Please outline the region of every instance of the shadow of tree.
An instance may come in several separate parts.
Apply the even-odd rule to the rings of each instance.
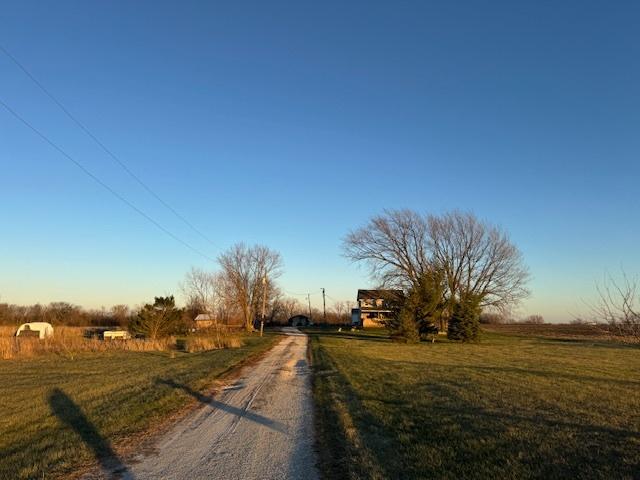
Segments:
[[[201,403],[232,414],[252,421],[284,434],[288,434],[287,428],[284,424],[243,408],[239,408],[231,405],[226,404],[215,399],[211,396],[203,394],[194,390],[187,385],[182,384],[170,379],[158,379],[155,383],[173,388],[182,390],[196,399]]]
[[[66,425],[72,429],[80,436],[82,440],[93,452],[103,471],[113,479],[124,479],[133,480],[134,477],[121,460],[113,449],[109,441],[102,436],[96,427],[86,416],[78,405],[62,390],[55,388],[50,394],[48,400],[51,410],[56,417]]]
[[[329,385],[328,401],[340,403],[353,422],[353,427],[336,426],[338,418],[332,411],[322,413],[333,425],[320,425],[321,431],[329,429],[337,448],[330,453],[336,458],[346,451],[351,459],[369,458],[367,462],[334,462],[331,478],[380,476],[388,479],[437,478],[492,478],[500,471],[503,478],[620,478],[621,472],[634,479],[640,467],[634,448],[640,440],[640,433],[631,427],[604,425],[592,420],[567,417],[560,411],[542,410],[515,405],[511,408],[493,408],[478,396],[488,392],[480,392],[472,381],[466,383],[464,378],[435,378],[412,385],[413,395],[408,395],[400,383],[395,391],[379,377],[380,383],[369,377],[373,387],[354,386],[348,377],[334,367],[331,358],[314,358],[322,361],[321,368],[333,368],[331,377],[316,377],[316,395]],[[391,361],[378,358],[381,372],[413,370],[417,367],[411,362]],[[357,449],[351,441],[356,431],[359,438]],[[330,405],[319,406],[331,411]],[[378,382],[385,387],[374,387]]]

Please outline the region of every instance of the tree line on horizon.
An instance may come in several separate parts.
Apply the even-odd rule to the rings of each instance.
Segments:
[[[17,325],[32,322],[47,322],[53,325],[76,326],[127,326],[136,309],[123,304],[115,305],[109,309],[104,308],[98,309],[89,309],[63,301],[58,301],[47,304],[19,305],[7,303],[0,303],[0,325]]]

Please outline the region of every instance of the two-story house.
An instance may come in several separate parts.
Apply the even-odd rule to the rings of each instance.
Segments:
[[[358,308],[352,309],[352,325],[364,327],[381,327],[392,311],[391,304],[400,300],[403,296],[403,290],[388,290],[384,289],[372,290],[359,289],[357,295]]]

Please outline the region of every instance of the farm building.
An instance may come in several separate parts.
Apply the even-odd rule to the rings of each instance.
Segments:
[[[288,322],[290,326],[295,326],[293,327],[302,326],[309,326],[313,324],[309,317],[308,316],[299,314],[294,316],[290,318]]]
[[[216,319],[214,315],[208,314],[198,314],[194,320],[194,325],[196,329],[204,329],[209,328],[217,324]]]
[[[382,326],[382,322],[388,318],[391,311],[391,304],[401,299],[404,295],[402,290],[377,289],[373,290],[359,289],[357,295],[357,299],[358,307],[352,310],[352,324],[356,326],[366,327],[378,327]]]
[[[243,323],[241,319],[238,318],[234,319],[229,319],[219,318],[215,315],[206,313],[202,313],[197,315],[193,321],[193,326],[196,330],[200,330],[204,329],[211,328],[218,326],[224,326],[232,328],[239,328],[243,327]]]

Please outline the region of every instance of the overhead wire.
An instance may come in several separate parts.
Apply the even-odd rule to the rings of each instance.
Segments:
[[[292,292],[285,290],[283,290],[286,294],[291,295],[298,296],[317,295],[321,293],[321,290],[317,292],[306,292],[300,293]]]
[[[65,105],[52,94],[22,63],[3,46],[0,44],[0,49],[16,66],[22,70],[24,74],[32,80],[48,98],[54,102],[65,114],[72,121],[90,138],[137,183],[175,216],[179,219],[193,231],[210,244],[216,247],[218,246],[206,235],[176,210],[158,194],[137,175],[93,133],[65,107]]]
[[[348,300],[338,300],[331,296],[327,294],[326,293],[326,297],[334,302],[334,303],[339,302],[352,302],[354,301]]]
[[[25,119],[0,98],[0,104],[12,115],[58,152],[70,161],[84,173],[119,200],[173,239],[197,254],[210,261],[215,261],[214,259],[201,251],[166,228],[130,201],[123,196],[85,167],[85,166],[70,155],[62,148],[51,140],[43,133]]]

